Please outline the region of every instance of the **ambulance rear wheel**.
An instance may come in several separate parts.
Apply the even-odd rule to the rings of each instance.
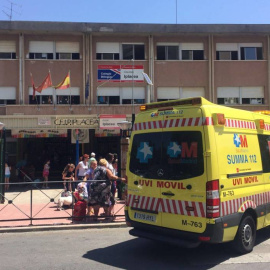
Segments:
[[[236,250],[240,253],[243,254],[248,253],[252,251],[255,243],[256,237],[256,228],[254,220],[250,215],[244,216],[239,226],[237,234],[234,241]]]

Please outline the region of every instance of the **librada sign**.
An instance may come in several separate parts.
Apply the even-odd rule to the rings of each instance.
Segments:
[[[54,125],[58,127],[73,128],[86,128],[93,129],[98,128],[99,125],[99,121],[97,117],[57,117],[54,121]]]

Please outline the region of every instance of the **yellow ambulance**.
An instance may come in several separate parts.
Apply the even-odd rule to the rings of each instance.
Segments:
[[[235,109],[214,104],[200,97],[152,103],[141,106],[141,112],[136,116],[131,135],[127,161],[127,192],[125,212],[127,225],[133,227],[130,231],[130,235],[163,241],[187,247],[195,247],[202,242],[215,243],[234,241],[234,247],[241,253],[252,252],[256,237],[256,230],[270,225],[270,117],[264,114]]]

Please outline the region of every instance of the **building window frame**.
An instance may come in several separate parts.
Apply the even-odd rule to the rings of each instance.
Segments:
[[[141,43],[136,44],[130,43],[122,43],[122,59],[125,60],[145,60],[145,44]]]
[[[262,87],[218,87],[217,90],[217,104],[226,105],[264,105],[265,101],[264,92],[264,88]]]
[[[1,60],[6,59],[16,59],[16,53],[14,52],[0,52],[0,58]]]
[[[259,60],[263,60],[263,44],[261,43],[216,43],[216,60],[223,60],[227,61],[232,60],[253,61]],[[226,53],[228,55],[225,57]]]

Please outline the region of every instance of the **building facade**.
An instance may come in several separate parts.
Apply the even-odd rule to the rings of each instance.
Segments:
[[[27,160],[39,169],[47,156],[53,159],[54,168],[62,171],[63,164],[74,160],[74,137],[79,129],[81,141],[79,153],[94,151],[103,156],[108,152],[119,153],[119,130],[107,128],[116,126],[117,121],[123,119],[131,120],[131,116],[139,111],[139,105],[143,103],[197,96],[202,96],[215,103],[250,110],[262,110],[269,109],[269,96],[270,74],[269,47],[270,25],[182,25],[89,23],[23,22],[2,21],[0,25],[0,121],[4,123],[7,131],[7,159],[14,164],[21,160]],[[32,78],[36,86],[41,84],[49,71],[54,85],[58,85],[69,72],[71,84],[68,89],[60,90],[50,87],[33,96]],[[144,78],[143,71],[151,78],[153,85],[148,85]]]

